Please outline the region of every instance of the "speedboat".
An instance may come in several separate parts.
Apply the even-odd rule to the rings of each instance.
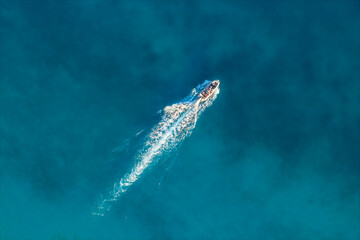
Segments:
[[[204,87],[204,88],[198,95],[198,100],[200,100],[200,102],[203,102],[209,99],[210,97],[215,91],[219,86],[220,85],[220,81],[218,80],[214,80]]]

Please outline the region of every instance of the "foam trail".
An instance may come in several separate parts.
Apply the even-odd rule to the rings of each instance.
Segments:
[[[165,107],[161,121],[152,128],[143,147],[136,156],[136,160],[135,164],[129,173],[119,180],[115,182],[111,191],[106,196],[102,198],[93,214],[103,216],[105,212],[110,210],[111,203],[115,201],[124,193],[128,190],[128,188],[138,180],[146,169],[152,164],[156,162],[161,155],[172,150],[186,137],[190,135],[196,124],[197,119],[204,110],[211,105],[216,98],[219,92],[218,88],[211,97],[207,101],[200,103],[196,98],[196,93],[202,90],[210,81],[206,81],[193,90],[191,94],[178,103]]]

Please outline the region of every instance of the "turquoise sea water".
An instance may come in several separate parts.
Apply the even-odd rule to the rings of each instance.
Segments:
[[[0,0],[0,239],[360,239],[360,1],[278,1],[274,2],[218,1],[8,1]],[[114,204],[109,212],[102,217],[91,215],[101,195],[133,166],[133,157],[144,140],[142,136],[159,120],[159,110],[180,100],[205,79],[221,79],[220,93],[212,105],[199,118],[191,136],[172,152],[160,159],[157,165],[146,170],[140,179]],[[112,151],[122,146],[126,151]],[[135,136],[143,128],[144,133]]]

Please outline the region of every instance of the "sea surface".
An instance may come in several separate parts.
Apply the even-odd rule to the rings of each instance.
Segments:
[[[0,0],[0,239],[111,239],[360,239],[360,1],[163,1],[94,1],[20,1]],[[220,79],[220,92],[212,105],[201,114],[191,134],[144,171],[125,193],[111,203],[111,208],[102,216],[92,214],[102,198],[116,182],[129,172],[149,130],[158,123],[164,108],[178,102],[189,94],[193,88],[207,80]]]

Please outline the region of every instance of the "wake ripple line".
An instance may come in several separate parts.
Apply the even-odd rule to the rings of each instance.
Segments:
[[[95,215],[104,216],[105,212],[110,210],[112,201],[113,203],[120,198],[129,188],[133,184],[140,178],[143,173],[154,161],[157,157],[166,152],[170,151],[177,146],[177,144],[190,135],[196,124],[199,115],[208,107],[209,107],[216,98],[219,92],[218,88],[210,99],[203,103],[194,100],[197,91],[201,90],[203,86],[207,85],[209,81],[206,81],[197,87],[188,97],[176,104],[166,107],[161,121],[154,127],[153,127],[143,148],[138,153],[136,157],[136,162],[129,174],[127,174],[122,178],[114,183],[111,191],[109,191],[107,196],[102,198],[97,207],[93,213]]]

